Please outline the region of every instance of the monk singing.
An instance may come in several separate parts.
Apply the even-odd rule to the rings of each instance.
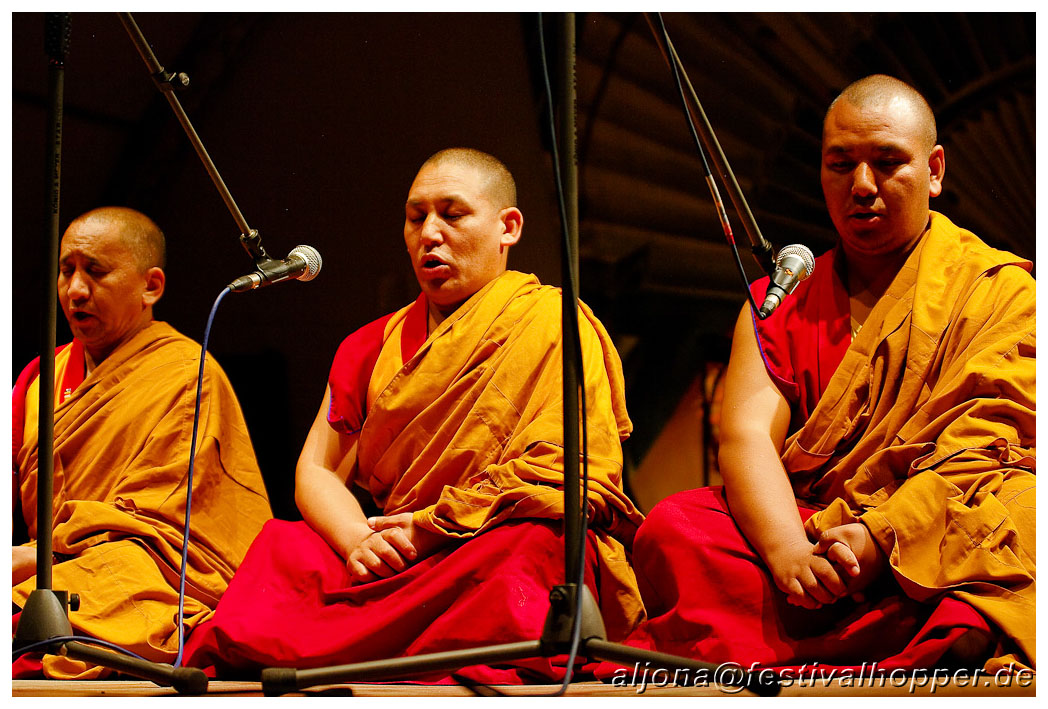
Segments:
[[[165,236],[150,218],[129,208],[107,207],[88,212],[71,222],[61,241],[58,297],[75,339],[57,352],[55,362],[53,588],[80,594],[80,607],[68,616],[74,632],[114,643],[152,661],[172,662],[178,650],[177,613],[189,460],[200,346],[153,317],[153,308],[165,290]],[[208,356],[204,372],[202,409],[195,466],[184,619],[188,631],[210,616],[252,540],[272,513],[240,407],[223,370]],[[36,359],[18,378],[13,395],[14,512],[24,516],[31,542],[13,548],[13,601],[20,608],[35,587],[37,510],[39,363]],[[96,678],[106,670],[61,656],[44,655],[41,671],[49,678]],[[14,664],[14,677],[40,676],[41,662],[25,656]]]
[[[1034,664],[1035,550],[1035,291],[1030,262],[992,248],[928,206],[941,191],[946,167],[931,108],[913,88],[892,77],[874,75],[853,83],[832,103],[823,125],[821,180],[828,210],[840,237],[837,245],[817,260],[814,273],[763,322],[745,305],[738,319],[726,381],[720,459],[725,486],[679,493],[656,506],[637,535],[634,558],[649,618],[632,637],[632,643],[715,662],[787,666],[813,662],[844,667],[879,661],[881,669],[948,667],[1016,668]],[[769,284],[766,277],[752,286],[759,304]]]
[[[212,620],[196,632],[188,647],[190,665],[214,668],[220,676],[257,673],[264,666],[316,667],[537,639],[541,634],[551,587],[563,582],[563,450],[560,292],[523,273],[506,270],[508,251],[521,238],[523,221],[512,176],[500,160],[474,149],[449,149],[425,161],[410,188],[405,206],[404,241],[422,293],[415,302],[352,333],[337,350],[321,405],[296,467],[296,500],[305,522],[272,521],[262,530]],[[642,517],[622,491],[622,441],[632,429],[625,407],[621,363],[605,329],[586,306],[580,306],[580,324],[589,433],[588,578],[611,636],[625,637],[644,613],[626,552]],[[468,672],[481,681],[512,682],[561,677],[564,669],[542,659],[510,667],[473,668]],[[361,486],[383,513],[366,517],[350,486]]]

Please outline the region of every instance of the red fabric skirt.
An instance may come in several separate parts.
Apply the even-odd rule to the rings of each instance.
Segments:
[[[787,604],[768,571],[731,516],[722,488],[704,488],[679,493],[655,505],[636,535],[633,557],[648,617],[627,639],[629,645],[716,663],[735,662],[749,668],[754,662],[764,667],[794,667],[817,661],[822,668],[853,667],[876,661],[882,670],[933,668],[956,641],[973,627],[990,634],[989,624],[969,604],[947,597],[934,604],[919,603],[905,596],[892,577],[882,579],[866,590],[867,601],[858,603],[847,598],[812,611]],[[604,665],[597,674],[610,677],[615,667]],[[804,520],[815,511],[801,508]]]
[[[20,655],[13,660],[12,669],[12,679],[39,679],[43,678],[42,664],[42,655],[30,653],[25,655]],[[13,613],[12,622],[12,634],[16,633],[21,614],[20,610]]]
[[[563,537],[558,525],[531,521],[509,522],[425,559],[397,575],[367,584],[353,585],[344,562],[306,523],[270,520],[253,543],[211,620],[197,627],[186,646],[185,663],[222,678],[257,676],[263,667],[313,668],[539,639],[549,607],[549,590],[563,582]],[[514,661],[511,667],[473,667],[458,673],[475,681],[496,684],[562,681],[564,658]],[[593,592],[597,558],[593,542],[587,545],[587,581]],[[448,681],[446,672],[410,678],[430,682]]]

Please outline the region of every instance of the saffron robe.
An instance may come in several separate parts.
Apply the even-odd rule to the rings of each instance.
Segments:
[[[342,560],[306,523],[270,522],[256,541],[213,618],[196,632],[187,650],[188,663],[225,675],[250,674],[265,666],[316,667],[540,638],[551,586],[563,582],[563,459],[560,292],[525,274],[508,271],[485,286],[426,337],[426,298],[351,334],[340,347],[331,370],[329,423],[343,435],[358,435],[356,481],[366,487],[385,515],[412,512],[415,524],[449,539],[444,548],[397,575],[354,586]],[[642,618],[643,608],[626,552],[642,517],[622,491],[621,442],[632,429],[625,407],[620,360],[603,326],[583,304],[580,321],[589,435],[588,578],[600,604],[609,635],[622,639]],[[556,678],[561,671],[543,659],[508,669],[472,669],[475,679],[509,682]]]
[[[650,618],[631,638],[632,644],[711,660],[783,666],[811,661],[850,665],[879,660],[882,668],[933,666],[970,627],[994,632],[987,669],[1034,663],[1035,535],[1035,291],[1029,262],[989,247],[939,214],[932,212],[930,228],[850,343],[848,297],[830,254],[774,315],[756,326],[767,369],[793,407],[795,426],[781,453],[811,539],[837,525],[862,520],[888,558],[891,574],[867,589],[865,603],[845,599],[813,611],[786,605],[763,563],[732,520],[722,494],[708,489],[680,493],[655,506],[637,535],[634,560]],[[759,303],[767,284],[766,279],[753,286]]]
[[[154,322],[125,342],[84,378],[83,347],[76,341],[57,354],[54,465],[53,588],[80,594],[80,608],[69,616],[74,632],[106,640],[154,661],[173,662],[178,650],[177,611],[188,468],[200,347],[165,323]],[[194,475],[184,620],[187,633],[210,616],[252,540],[272,513],[239,404],[224,372],[209,356],[205,362],[202,403]],[[25,427],[15,431],[14,471],[18,477],[21,508],[32,540],[36,538],[38,360],[28,367],[15,386],[13,419]],[[43,659],[44,675],[55,678],[92,678],[104,673],[102,668],[48,654]],[[13,602],[21,607],[36,584],[35,576],[13,588]]]

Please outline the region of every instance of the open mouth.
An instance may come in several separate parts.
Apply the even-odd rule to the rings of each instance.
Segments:
[[[82,322],[94,316],[89,313],[80,311],[72,313],[73,319],[79,322]]]
[[[425,256],[421,262],[421,267],[420,276],[430,279],[435,279],[446,278],[450,276],[450,266],[438,256]]]

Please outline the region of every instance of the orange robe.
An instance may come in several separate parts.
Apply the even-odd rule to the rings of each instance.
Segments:
[[[367,584],[353,584],[341,559],[305,523],[271,522],[256,541],[212,620],[193,635],[188,662],[225,671],[255,669],[266,665],[318,666],[539,638],[548,606],[548,590],[563,579],[563,445],[559,290],[539,284],[534,276],[508,271],[488,284],[426,336],[426,298],[354,333],[341,346],[332,369],[329,423],[343,435],[358,435],[356,481],[365,486],[386,515],[412,511],[417,525],[450,539],[445,548],[402,573]],[[621,442],[632,429],[625,408],[620,360],[605,330],[586,306],[580,308],[589,437],[589,568],[610,637],[623,638],[644,615],[627,550],[642,517],[622,491]],[[497,676],[507,681],[521,681],[521,675]]]
[[[790,305],[757,328],[770,372],[778,383],[790,379],[796,391],[786,392],[801,427],[786,440],[782,454],[810,539],[833,527],[861,519],[887,556],[892,573],[867,589],[864,604],[845,599],[812,612],[786,605],[762,562],[738,530],[720,493],[706,489],[681,493],[655,505],[637,536],[634,559],[650,618],[630,639],[633,644],[706,659],[782,666],[811,662],[848,665],[877,660],[902,669],[936,662],[969,627],[996,632],[987,669],[1035,663],[1035,291],[1029,262],[990,247],[940,214],[931,213],[931,227],[874,308],[854,342],[847,344],[847,297],[832,272],[824,272],[817,285],[802,284]]]
[[[405,363],[399,335],[409,309],[423,305],[424,301],[400,310],[386,325],[387,337],[368,387],[369,410],[358,441],[358,482],[366,486],[387,516],[411,510],[416,524],[447,537],[467,538],[509,519],[563,519],[562,372],[560,341],[560,290],[540,285],[534,276],[509,271],[488,285],[440,325]],[[590,519],[611,575],[632,588],[632,573],[624,564],[624,542],[629,543],[642,517],[623,492],[621,443],[632,429],[625,406],[621,361],[606,331],[587,306],[581,305],[580,322],[587,399]],[[628,611],[631,625],[640,613],[639,603]]]
[[[54,475],[53,588],[80,594],[80,610],[69,613],[74,632],[107,640],[154,661],[173,662],[178,649],[177,608],[189,454],[200,346],[161,321],[152,323],[118,348],[74,388],[62,386],[68,372],[83,371],[82,348],[69,346],[57,357],[54,438]],[[184,619],[187,632],[211,615],[251,542],[272,513],[238,401],[222,369],[209,357],[205,364],[202,405],[195,466]],[[25,377],[27,389],[16,388],[15,421],[23,418],[18,410],[25,404],[24,435],[13,461],[20,491],[21,508],[32,540],[36,538],[37,430],[38,379]],[[103,671],[66,658],[47,655],[42,666],[47,677],[97,677]],[[21,607],[35,586],[35,576],[13,588],[13,602]]]
[[[990,247],[940,214],[932,213],[931,228],[867,319],[805,426],[786,442],[782,459],[799,496],[828,506],[808,519],[806,527],[812,537],[832,527],[861,519],[888,556],[894,576],[907,596],[925,602],[946,594],[970,604],[1004,632],[990,669],[1013,661],[1035,663],[1035,467],[1036,295],[1029,262]]]

